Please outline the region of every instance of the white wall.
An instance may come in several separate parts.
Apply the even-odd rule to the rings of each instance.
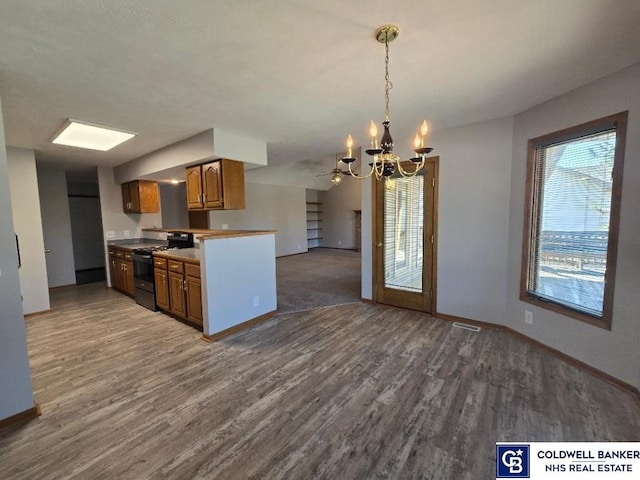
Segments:
[[[159,184],[161,207],[162,226],[165,228],[189,228],[189,218],[187,204],[186,183],[183,182],[178,184]]]
[[[44,244],[36,169],[36,164],[33,150],[7,147],[7,156],[14,230],[19,237],[21,266],[19,270],[20,283],[23,300],[23,309],[25,314],[49,310],[50,306],[47,279],[47,268],[44,251]]]
[[[98,182],[99,188],[103,230],[105,243],[104,248],[105,258],[108,258],[107,253],[107,243],[109,240],[129,238],[142,238],[142,228],[162,227],[162,217],[161,212],[156,213],[134,214],[125,214],[123,211],[121,185],[115,182],[114,177],[114,169],[107,167],[98,167]],[[108,282],[110,286],[109,269],[107,268]],[[113,233],[112,238],[107,233]]]
[[[509,223],[510,175],[512,150],[513,118],[510,117],[434,132],[430,142],[434,147],[433,155],[439,155],[439,184],[437,240],[437,312],[500,324],[505,320]]]
[[[3,120],[0,106],[0,306],[0,420],[32,408],[34,404],[32,389],[22,305],[20,297],[20,280],[18,272],[18,262],[15,244],[14,229],[8,167],[5,145]]]
[[[210,211],[209,216],[209,225],[211,229],[219,230],[226,224],[230,230],[277,230],[275,251],[277,256],[289,255],[307,251],[306,222],[306,193],[304,188],[292,186],[287,187],[258,184],[246,182],[245,187],[246,210]]]
[[[322,205],[322,239],[319,244],[323,247],[352,249],[356,247],[355,234],[355,210],[361,210],[361,185],[363,181],[344,175],[342,182],[326,191],[319,192],[318,197]]]
[[[203,284],[207,286],[203,297],[204,335],[211,335],[236,325],[276,310],[277,306],[276,286],[275,241],[273,234],[204,240],[201,247],[203,248],[201,265]]]
[[[50,288],[75,284],[75,269],[67,187],[65,171],[41,164],[37,164],[37,172],[43,232],[44,236],[44,248],[50,250],[46,257],[48,284]]]
[[[511,187],[510,233],[507,321],[508,326],[631,384],[640,387],[640,299],[639,291],[640,281],[640,165],[638,159],[640,155],[640,63],[517,115],[515,119]],[[623,185],[612,329],[608,331],[519,301],[519,294],[526,171],[527,141],[532,138],[626,110],[629,110]],[[524,309],[533,311],[533,325],[524,324]]]

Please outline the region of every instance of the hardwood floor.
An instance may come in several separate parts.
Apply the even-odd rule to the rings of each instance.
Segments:
[[[51,313],[26,320],[35,394],[44,414],[32,422],[0,432],[0,462],[3,479],[75,478],[80,479],[206,478],[211,479],[372,479],[376,478],[493,479],[495,441],[640,441],[640,408],[630,394],[561,361],[542,350],[498,331],[469,332],[422,314],[366,304],[351,304],[277,316],[261,325],[212,344],[201,342],[199,331],[136,305],[133,300],[99,286],[89,285],[55,291]]]

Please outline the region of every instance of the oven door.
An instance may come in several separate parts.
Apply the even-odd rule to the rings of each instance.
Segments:
[[[151,292],[154,292],[154,273],[153,258],[152,254],[139,254],[135,253],[131,256],[133,261],[134,279],[135,287]]]

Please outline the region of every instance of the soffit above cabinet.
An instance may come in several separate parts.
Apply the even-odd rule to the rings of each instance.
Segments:
[[[167,146],[151,153],[118,166],[114,168],[114,178],[117,183],[123,183],[141,178],[160,181],[176,178],[184,180],[184,168],[191,165],[220,158],[227,158],[243,162],[246,169],[255,168],[267,165],[267,146],[265,141],[241,136],[233,132],[216,128],[212,128],[194,136]]]

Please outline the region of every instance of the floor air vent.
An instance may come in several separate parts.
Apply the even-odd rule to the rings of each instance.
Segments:
[[[478,332],[482,329],[479,327],[465,324],[457,322],[453,322],[453,327],[459,328],[475,332]]]

